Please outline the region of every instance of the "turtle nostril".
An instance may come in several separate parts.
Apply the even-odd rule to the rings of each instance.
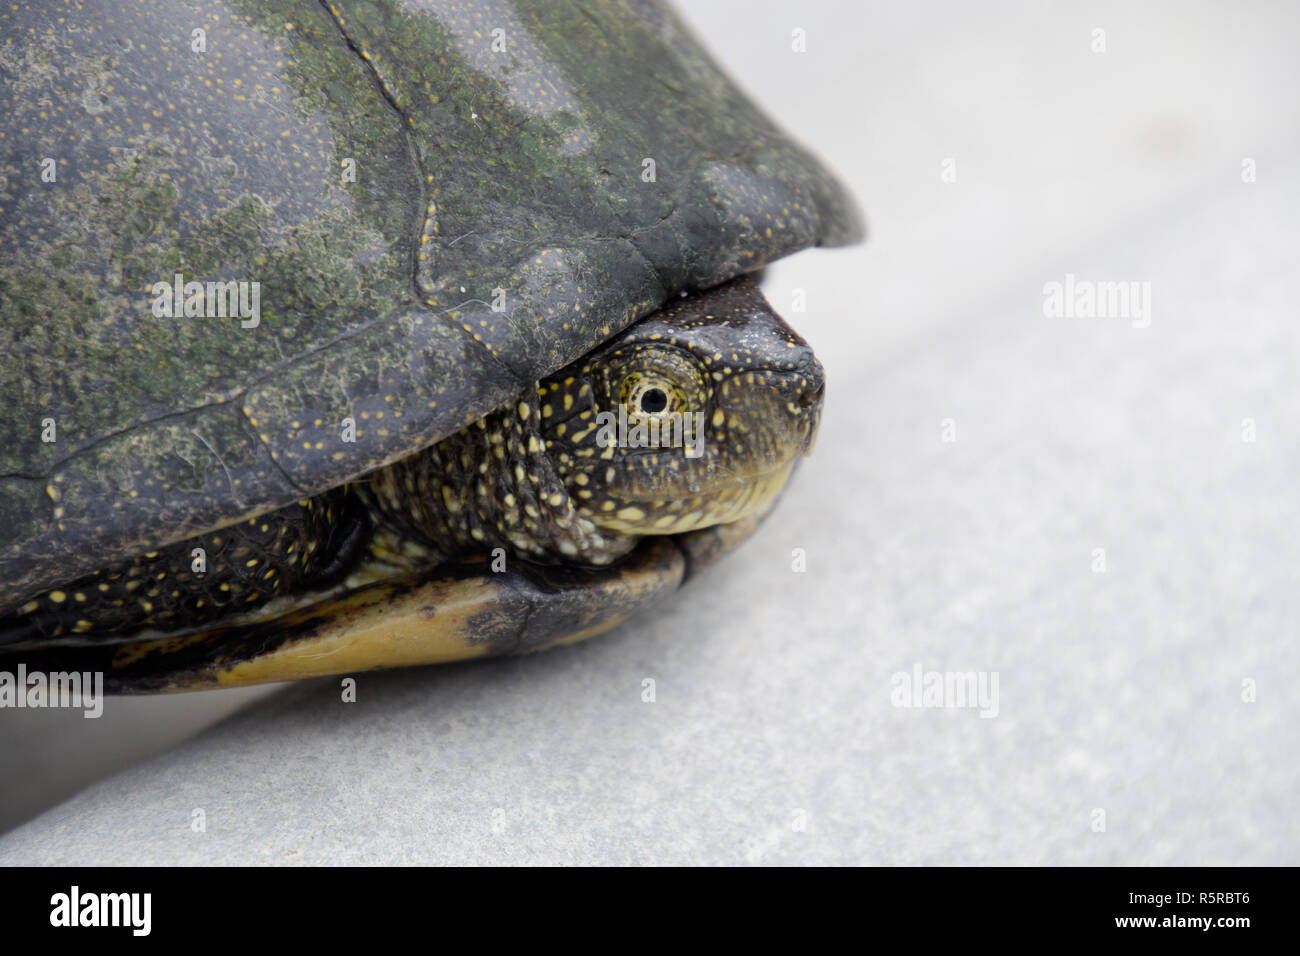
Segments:
[[[799,397],[798,402],[801,407],[806,408],[820,402],[824,395],[825,387],[824,382],[807,388],[803,390]]]

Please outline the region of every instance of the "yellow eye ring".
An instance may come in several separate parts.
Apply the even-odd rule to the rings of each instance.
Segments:
[[[630,416],[637,416],[650,420],[667,418],[671,413],[685,411],[686,399],[681,389],[674,383],[660,376],[635,373],[624,380],[622,391],[622,400]]]

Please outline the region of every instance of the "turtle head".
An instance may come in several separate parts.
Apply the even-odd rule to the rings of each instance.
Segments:
[[[606,531],[629,535],[672,534],[737,520],[761,510],[780,491],[798,458],[812,449],[824,395],[824,371],[808,345],[771,309],[753,281],[743,278],[708,291],[679,298],[611,340],[606,345],[539,384],[540,425],[547,450],[579,513]]]

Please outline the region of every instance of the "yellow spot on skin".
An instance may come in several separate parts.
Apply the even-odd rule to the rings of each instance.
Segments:
[[[530,413],[530,407],[525,403],[521,402],[518,406],[518,411],[519,415],[522,420],[528,420]]]
[[[641,509],[634,507],[627,507],[622,509],[618,512],[618,516],[621,520],[630,521],[640,521],[645,518],[645,514]]]
[[[712,425],[716,428],[721,428],[725,423],[726,418],[725,414],[721,408],[714,411],[712,418]]]
[[[66,599],[66,593],[60,590],[55,590],[50,592],[48,596],[51,601],[55,603],[63,603]]]

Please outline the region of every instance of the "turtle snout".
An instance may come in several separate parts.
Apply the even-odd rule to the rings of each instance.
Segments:
[[[825,389],[824,381],[812,386],[808,386],[804,388],[799,397],[798,402],[801,407],[808,408],[815,405],[820,404],[824,397]]]
[[[794,371],[802,385],[798,400],[800,406],[806,408],[820,403],[824,395],[825,387],[825,373],[822,365],[810,348],[803,347],[794,367]]]
[[[797,398],[797,402],[801,415],[806,421],[803,454],[808,456],[812,452],[818,430],[825,393],[825,373],[822,365],[809,349],[806,355],[801,358],[797,370],[801,385]]]

